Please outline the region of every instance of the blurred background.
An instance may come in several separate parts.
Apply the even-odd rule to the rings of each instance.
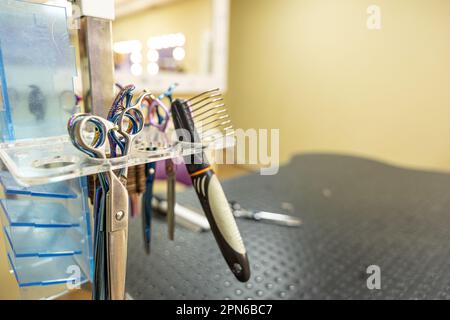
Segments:
[[[405,166],[444,170],[450,170],[450,149],[448,145],[450,109],[450,45],[448,41],[450,35],[449,2],[445,0],[376,0],[336,0],[231,0],[227,10],[227,1],[201,0],[168,1],[142,0],[116,0],[117,18],[113,25],[117,74],[118,78],[143,84],[156,83],[163,87],[169,83],[172,75],[181,80],[180,91],[186,93],[222,84],[226,90],[227,101],[235,126],[239,128],[277,128],[281,130],[280,152],[282,161],[287,162],[292,155],[301,152],[337,152],[374,158]],[[368,20],[372,17],[368,9],[373,3],[379,7],[380,29],[368,29]]]

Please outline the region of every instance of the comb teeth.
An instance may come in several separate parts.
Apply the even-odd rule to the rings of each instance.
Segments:
[[[202,97],[209,96],[207,97],[211,97],[211,95],[219,94],[220,96],[220,90],[217,88],[202,93],[198,95],[193,97],[186,101],[191,105],[191,106],[196,103],[195,101]]]
[[[200,115],[195,115],[195,120],[198,122],[203,122],[210,118],[215,116],[219,117],[227,115],[227,111],[224,107],[224,105],[217,107],[217,109],[220,108],[224,108],[219,110],[215,110],[216,108],[213,109],[203,113]]]
[[[233,126],[229,117],[221,92],[217,89],[212,89],[187,100],[187,102],[191,110],[192,117],[195,123],[195,125],[199,130],[200,137],[203,142],[212,142],[218,139],[227,137],[234,134]]]

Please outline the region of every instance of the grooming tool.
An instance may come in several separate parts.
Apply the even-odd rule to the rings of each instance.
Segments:
[[[107,265],[107,256],[106,237],[105,232],[106,228],[105,215],[106,217],[105,206],[105,193],[108,189],[106,175],[102,173],[103,174],[98,174],[99,185],[97,189],[97,182],[92,179],[94,192],[93,199],[94,197],[94,274],[92,286],[92,300],[105,300],[109,297],[108,282],[106,278],[108,272]],[[85,114],[76,114],[71,117],[68,123],[68,131],[71,138],[72,142],[76,148],[94,158],[95,154],[84,148],[78,143],[76,131],[79,130],[79,121],[89,115]]]
[[[135,85],[122,86],[116,83],[116,86],[119,90],[108,114],[108,120],[115,122],[114,121],[118,114],[126,110],[134,108],[142,108],[146,99],[148,98],[149,94],[144,91],[139,97],[134,105],[132,105],[133,92],[135,89]],[[128,182],[127,187],[129,193],[131,213],[132,218],[139,214],[139,194],[143,192],[143,189],[139,174],[142,171],[145,180],[145,165],[141,166],[135,166],[129,168]],[[110,142],[113,146],[112,151],[112,156],[115,156],[115,147],[117,142],[110,138]]]
[[[156,166],[156,162],[153,162],[146,165],[146,172],[145,191],[143,197],[143,211],[142,220],[143,224],[144,246],[147,254],[151,254],[151,236],[152,210],[153,189],[155,178]],[[163,105],[162,110],[158,110],[158,105],[154,102],[156,99],[147,98],[145,101],[147,104],[147,115],[145,123],[146,127],[154,127],[161,131],[165,130],[167,126],[167,122],[169,118],[168,111]],[[165,112],[165,117],[159,112]]]
[[[166,159],[166,165],[168,196],[168,202],[167,213],[168,225],[169,239],[173,241],[175,232],[175,221],[176,213],[175,215],[176,197],[176,167],[172,159]],[[170,106],[173,102],[173,92],[178,85],[179,84],[175,83],[170,86],[159,98],[161,101],[165,98],[169,99]]]
[[[186,168],[191,176],[193,185],[220,249],[231,270],[239,281],[246,282],[250,277],[250,267],[245,247],[232,212],[230,208],[225,194],[217,177],[211,167],[204,152],[185,157]],[[227,136],[233,134],[233,128],[228,118],[222,96],[218,88],[204,93],[185,101],[177,99],[172,104],[172,115],[175,127],[180,135],[182,141],[194,143],[199,143],[206,140],[217,139],[218,131],[223,132],[222,136]],[[201,127],[203,131],[197,132],[196,126]],[[189,132],[190,136],[186,138],[186,132]],[[181,128],[183,132],[179,132]]]
[[[176,179],[175,166],[172,160],[166,160],[165,165],[166,172],[167,176],[167,214],[168,236],[169,240],[174,241],[175,225],[175,219],[176,189]]]
[[[170,110],[163,104],[162,99],[167,98],[171,103],[172,101],[173,90],[178,86],[176,84],[169,86],[169,89],[157,98],[152,95],[147,96],[146,101],[148,105],[148,109],[146,121],[146,125],[157,128],[161,132],[166,132],[170,118]],[[165,162],[165,167],[167,175],[167,185],[168,205],[167,214],[168,236],[169,240],[174,240],[175,226],[175,208],[174,210],[176,199],[176,177],[175,166],[172,159],[167,159]],[[146,242],[146,249],[149,254],[150,250],[150,229],[152,208],[153,186],[155,178],[154,176],[157,164],[153,163],[147,166],[147,175],[146,191],[144,195],[144,215],[143,219],[144,225],[144,238]]]
[[[175,221],[176,213],[175,215],[176,195],[176,167],[172,159],[165,159],[165,168],[167,176],[167,214],[168,236],[169,240],[174,241],[175,235]],[[170,106],[173,102],[173,92],[178,85],[179,84],[175,83],[170,86],[165,92],[158,97],[159,102],[157,101],[153,102],[157,105],[161,104],[161,101],[165,98],[169,99]],[[167,126],[170,116],[170,111],[164,114],[168,116],[164,130],[165,131],[167,130]],[[168,110],[165,106],[163,110]],[[159,112],[159,110],[156,111]]]
[[[189,209],[177,203],[175,206],[176,223],[194,232],[202,232],[211,230],[210,226],[208,221],[204,215],[197,212]],[[167,200],[163,198],[158,196],[154,196],[152,202],[153,209],[158,212],[165,215],[167,214],[167,209],[168,205]]]
[[[298,227],[302,225],[302,221],[294,216],[276,213],[267,212],[263,211],[258,211],[243,209],[238,203],[234,201],[230,201],[229,203],[232,210],[233,214],[236,218],[243,218],[251,220],[274,224],[290,227]]]
[[[143,233],[144,239],[144,247],[147,254],[151,254],[151,237],[152,215],[152,207],[151,203],[153,196],[153,188],[155,179],[156,163],[152,162],[145,165],[145,184],[144,186],[145,190],[142,199],[142,207],[143,211],[142,218]],[[154,112],[152,104],[153,100],[148,97],[144,101],[143,107],[144,105],[147,109],[147,113],[145,121],[145,126],[150,127],[152,126],[158,128],[159,131],[166,126],[163,123],[165,119],[164,119],[157,114],[158,118],[155,123],[152,116]],[[156,149],[156,147],[148,147],[147,151],[148,150]]]
[[[169,88],[158,97],[161,101],[165,99],[166,97],[169,101],[171,105],[173,102],[173,95],[174,91],[178,86],[180,84],[176,83],[174,83],[170,85]]]
[[[145,165],[140,165],[136,166],[136,193],[140,195],[144,193],[145,189],[146,177],[146,165],[144,164]]]
[[[129,194],[130,200],[131,216],[134,217],[138,216],[140,213],[140,195],[144,192],[145,182],[145,165],[141,165],[139,166],[135,166],[129,167],[128,180],[127,185],[127,189]]]
[[[126,109],[132,109],[131,102],[135,85],[130,85],[123,87],[117,84],[116,85],[120,90],[116,96],[110,109],[106,119],[114,123],[117,119]],[[113,135],[109,135],[108,138],[110,145],[111,157],[116,157],[117,147],[121,145],[121,142]],[[139,106],[146,97],[145,91],[140,97],[138,101],[134,107]],[[128,120],[133,120],[133,119],[129,117]]]
[[[95,250],[94,257],[100,261],[95,261],[93,299],[123,300],[125,296],[125,286],[128,228],[128,215],[129,201],[127,189],[128,168],[124,168],[115,173],[112,170],[98,174],[101,184],[100,189],[96,196],[96,213],[98,217],[96,221],[96,232]],[[117,155],[117,150],[112,151],[118,147],[121,157],[125,157],[130,153],[133,142],[143,129],[144,123],[144,117],[139,107],[132,107],[115,114],[113,123],[100,117],[83,114],[74,115],[68,122],[69,134],[76,148],[95,159],[107,160],[107,151]],[[84,133],[91,126],[95,127],[95,135],[92,141],[86,141]],[[109,151],[106,144],[106,140],[110,140]]]
[[[107,261],[106,254],[107,254],[105,228],[106,230],[105,219],[105,195],[103,191],[107,189],[106,183],[104,177],[100,179],[100,185],[94,193],[95,194],[94,207],[94,275],[92,291],[92,296],[93,300],[106,300],[108,296],[108,283],[105,277],[106,277],[108,271],[106,266]]]
[[[140,214],[142,209],[141,202],[142,194],[144,193],[145,189],[146,174],[145,172],[146,168],[146,164],[142,165],[135,166],[134,178],[135,180],[134,193],[130,194],[132,207],[132,213],[134,217],[139,215]],[[129,192],[130,193],[130,190],[128,190]],[[130,173],[129,176],[130,178]]]
[[[155,177],[156,162],[151,162],[146,167],[147,171],[146,184],[146,188],[143,197],[143,209],[142,220],[143,224],[144,246],[147,254],[151,254],[151,231],[152,213],[152,209],[153,189]]]
[[[139,214],[139,195],[135,193],[129,193],[130,205],[130,210],[132,219],[133,218],[137,217]]]
[[[137,197],[136,190],[136,166],[132,166],[128,168],[128,169],[127,190],[129,195],[130,203],[130,207],[131,217],[136,217],[138,208],[137,210],[136,195]]]
[[[144,91],[137,100],[135,104],[132,106],[132,102],[133,92],[135,88],[132,84],[124,87],[117,84],[116,85],[120,90],[108,115],[109,120],[113,121],[117,114],[123,111],[132,108],[138,108],[141,110],[147,106],[152,99],[153,95]],[[133,167],[133,173],[130,177],[132,183],[128,184],[129,190],[131,190],[130,195],[130,202],[131,212],[133,217],[137,215],[139,210],[139,198],[138,194],[143,191],[138,192],[138,189],[142,189],[146,186],[140,184],[147,182],[146,172],[147,164],[139,167]],[[151,229],[151,205],[149,206],[145,201],[145,197],[144,198],[144,202],[142,206],[143,210],[143,230],[146,252],[150,255]],[[138,181],[140,178],[136,171],[140,169],[142,170],[144,182]],[[149,125],[146,118],[143,125]],[[147,188],[152,194],[153,182],[151,188]],[[110,143],[117,145],[114,141],[110,139]],[[151,163],[147,166],[154,166],[156,165]],[[149,196],[148,192],[144,196]],[[152,113],[150,109],[149,114]]]

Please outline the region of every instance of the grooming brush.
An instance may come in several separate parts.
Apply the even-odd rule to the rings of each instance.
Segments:
[[[200,153],[185,157],[186,166],[199,199],[219,247],[229,267],[239,281],[246,282],[250,277],[250,268],[246,250],[226,196],[218,179],[211,167],[204,153]],[[172,104],[172,114],[175,127],[180,134],[180,138],[186,142],[197,143],[211,141],[217,138],[218,132],[222,132],[222,137],[233,134],[233,128],[227,114],[220,91],[216,89],[203,93],[188,100],[175,100]],[[186,137],[185,132],[189,132],[190,136]],[[201,131],[196,130],[201,127]]]

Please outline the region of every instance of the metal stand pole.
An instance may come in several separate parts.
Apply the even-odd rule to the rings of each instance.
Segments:
[[[100,116],[105,117],[114,97],[114,66],[112,44],[112,22],[114,19],[114,0],[75,0],[75,5],[78,5],[81,11],[81,17],[79,35],[80,61],[82,78],[83,95],[86,111]]]

